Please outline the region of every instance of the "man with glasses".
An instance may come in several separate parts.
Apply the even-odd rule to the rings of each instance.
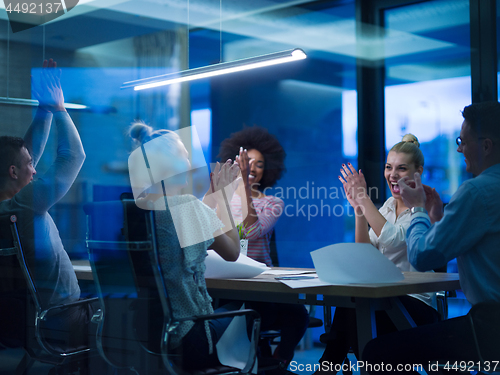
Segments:
[[[368,343],[363,354],[363,361],[374,364],[385,363],[385,373],[398,373],[398,365],[421,364],[428,373],[437,372],[437,361],[444,360],[445,370],[461,370],[461,364],[477,364],[482,360],[480,371],[500,371],[500,302],[500,143],[500,104],[496,102],[485,102],[466,106],[462,112],[464,119],[460,134],[456,141],[458,146],[457,151],[465,156],[466,170],[476,176],[462,184],[453,196],[443,213],[442,204],[438,194],[423,187],[419,173],[415,174],[414,182],[405,177],[398,182],[404,202],[411,210],[413,218],[407,233],[408,259],[418,271],[427,271],[445,265],[456,257],[462,290],[473,307],[468,315],[383,336]],[[436,224],[431,225],[431,218]]]

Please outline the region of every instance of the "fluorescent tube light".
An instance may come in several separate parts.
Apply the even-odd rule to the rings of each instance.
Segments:
[[[27,99],[16,98],[4,97],[0,97],[0,104],[10,104],[17,105],[34,106],[38,106],[39,102],[37,100]],[[89,107],[85,105],[78,104],[72,103],[64,103],[64,107],[68,109],[88,109]]]
[[[248,70],[289,62],[305,59],[307,56],[302,49],[293,49],[250,58],[221,63],[193,69],[132,81],[126,82],[122,85],[122,89],[133,87],[137,91],[177,83],[212,77],[225,74]]]

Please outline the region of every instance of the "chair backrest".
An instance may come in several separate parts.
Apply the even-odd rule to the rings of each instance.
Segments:
[[[5,346],[10,347],[20,347],[25,345],[26,341],[26,316],[27,302],[29,298],[29,291],[24,273],[21,268],[18,258],[18,250],[14,242],[12,232],[12,223],[9,216],[8,220],[3,219],[0,225],[0,343]]]
[[[124,235],[129,244],[151,244],[145,247],[148,251],[139,251],[133,250],[129,251],[137,288],[138,296],[143,300],[137,312],[141,319],[134,323],[138,331],[146,336],[141,340],[145,342],[152,339],[154,343],[161,343],[161,350],[163,363],[168,374],[186,374],[180,366],[182,355],[170,349],[170,339],[178,326],[179,322],[171,314],[172,310],[167,289],[163,280],[156,238],[154,211],[149,211],[139,208],[133,199],[122,199],[124,212]],[[252,331],[252,337],[255,344],[253,355],[255,354],[256,343],[260,326],[260,319],[255,319]],[[215,373],[237,373],[234,368],[228,368],[223,371],[220,367]],[[169,213],[170,225],[174,225]],[[163,313],[163,319],[159,318]]]
[[[0,250],[0,320],[0,342],[7,346],[16,347],[21,346],[27,347],[34,344],[28,341],[27,327],[35,327],[36,320],[42,313],[42,309],[39,294],[31,274],[18,231],[16,215],[11,215],[8,219],[8,223],[5,219],[0,224],[0,239],[2,248]],[[38,340],[44,349],[46,345]]]
[[[274,229],[271,236],[270,241],[270,255],[273,267],[279,267],[279,260],[277,248],[276,234],[276,230]]]
[[[498,367],[498,360],[500,357],[500,303],[491,301],[476,304],[471,309],[468,314],[473,332],[477,351],[482,362],[497,363],[497,369]],[[490,371],[494,371],[492,367]]]
[[[143,307],[142,320],[141,332],[148,332],[150,337],[161,338],[157,341],[161,346],[162,359],[168,374],[183,374],[183,370],[178,366],[177,361],[180,357],[172,352],[169,347],[171,335],[177,328],[178,322],[174,319],[167,289],[163,279],[156,240],[155,221],[154,211],[146,211],[138,207],[133,199],[123,199],[125,216],[124,231],[126,239],[133,241],[150,241],[152,246],[148,250],[147,258],[135,252],[132,257],[139,293],[147,298],[150,308]],[[163,319],[157,319],[162,313]],[[149,313],[150,319],[145,318]],[[171,225],[174,225],[172,220]]]
[[[456,297],[456,291],[437,291],[436,294],[436,301],[438,316],[440,321],[446,320],[448,317],[448,297]],[[447,268],[448,264],[446,264],[438,268],[434,269],[434,272],[447,273]]]
[[[3,246],[0,252],[0,277],[2,290],[0,294],[0,323],[2,333],[7,333],[7,346],[23,346],[30,358],[44,362],[61,364],[71,358],[79,358],[80,354],[86,355],[91,349],[85,344],[72,345],[64,336],[65,330],[49,328],[53,322],[54,312],[64,310],[67,305],[60,305],[42,308],[39,292],[31,273],[27,257],[24,251],[18,229],[16,215],[10,215],[9,220],[11,225],[6,225],[5,220],[0,225],[0,236]],[[92,299],[69,303],[73,308],[76,304],[93,303]],[[4,330],[4,324],[11,326]],[[10,237],[6,228],[10,227]],[[14,335],[8,335],[14,331]]]
[[[101,305],[102,317],[99,323],[97,335],[97,346],[101,356],[113,366],[128,368],[134,367],[139,361],[136,355],[141,349],[131,328],[133,319],[131,311],[137,300],[137,293],[128,255],[127,246],[122,233],[123,217],[123,211],[121,201],[117,200],[108,202],[95,202],[84,205],[84,210],[87,215],[87,247],[92,268],[93,275]]]
[[[137,327],[138,331],[145,333],[151,338],[149,350],[159,354],[160,351],[161,339],[164,323],[168,324],[172,320],[170,303],[166,295],[166,290],[161,273],[158,257],[156,242],[154,215],[152,211],[142,209],[138,207],[133,199],[122,199],[124,211],[124,231],[125,239],[130,243],[148,243],[147,251],[130,251],[130,257],[137,289],[140,297],[147,301],[147,305],[140,306],[143,311],[139,314],[143,316],[140,323],[142,323],[141,328]],[[157,318],[162,316],[163,320]]]

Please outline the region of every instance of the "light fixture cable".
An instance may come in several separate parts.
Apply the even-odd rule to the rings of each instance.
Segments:
[[[42,25],[43,34],[43,38],[42,53],[42,61],[45,61],[45,38],[46,40],[45,31],[45,24]]]
[[[219,19],[219,25],[220,43],[220,50],[219,63],[222,63],[222,0],[220,0]]]
[[[5,23],[7,24],[7,98],[9,98],[9,94],[10,74],[10,27],[9,22]]]

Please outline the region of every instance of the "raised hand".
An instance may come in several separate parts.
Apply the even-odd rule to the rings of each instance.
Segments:
[[[250,189],[249,182],[249,176],[251,169],[251,167],[254,161],[249,159],[247,150],[240,147],[239,155],[236,155],[235,162],[239,167],[241,171],[243,183],[245,188]]]
[[[360,169],[358,174],[350,162],[348,165],[343,164],[341,169],[340,169],[342,176],[337,176],[342,183],[348,200],[351,205],[356,209],[359,206],[360,200],[368,198],[367,191],[366,181],[363,174]]]
[[[216,166],[211,174],[211,192],[215,192],[219,190],[224,190],[226,194],[228,201],[231,200],[238,185],[242,178],[237,178],[240,171],[238,164],[234,163],[229,159],[223,164],[217,163]]]
[[[65,111],[64,104],[64,97],[60,82],[61,70],[57,68],[57,63],[51,59],[49,61],[45,60],[43,63],[43,68],[40,74],[36,79],[32,77],[32,91],[34,96],[39,102],[39,107],[50,112]]]
[[[426,195],[421,181],[421,177],[419,173],[414,173],[414,180],[410,180],[408,176],[401,178],[398,182],[400,189],[400,194],[402,199],[407,208],[418,207],[426,207]]]
[[[442,219],[443,215],[443,203],[439,195],[435,189],[427,185],[423,185],[423,187],[426,197],[425,209],[426,209],[431,220],[431,224]]]

